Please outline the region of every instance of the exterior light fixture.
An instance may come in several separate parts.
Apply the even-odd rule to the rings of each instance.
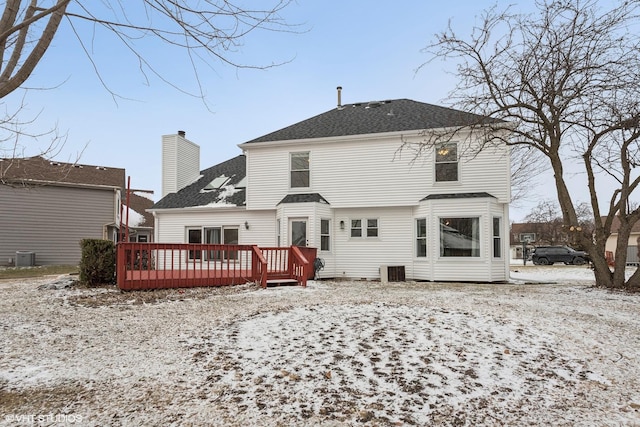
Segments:
[[[345,229],[345,223],[342,219],[340,222],[340,229],[343,230]]]
[[[250,227],[248,221],[245,221],[244,225],[246,230],[249,230]]]

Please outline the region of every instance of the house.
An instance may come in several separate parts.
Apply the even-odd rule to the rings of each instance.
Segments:
[[[640,262],[638,247],[640,244],[640,222],[637,222],[632,228],[627,244],[627,265],[638,265]],[[611,228],[611,234],[606,241],[605,250],[615,256],[616,248],[618,241],[618,231],[620,227],[620,221],[618,217],[614,217]],[[606,217],[602,217],[603,223]]]
[[[477,141],[470,139],[468,130],[417,158],[411,153],[398,151],[403,142],[424,141],[424,133],[476,124],[487,118],[463,112],[407,99],[341,105],[339,92],[337,108],[239,145],[242,154],[204,170],[199,171],[199,146],[186,138],[185,132],[163,136],[163,196],[151,209],[155,217],[155,240],[164,243],[236,243],[263,246],[309,246],[317,248],[317,256],[324,261],[324,269],[319,272],[320,278],[385,279],[390,267],[403,270],[406,279],[492,282],[509,280],[509,230],[510,170],[508,150],[505,146],[484,150],[476,156],[463,156]]]
[[[536,239],[540,236],[539,227],[543,224],[537,223],[511,223],[510,242],[510,255],[511,259],[523,259],[523,248],[526,248],[526,253],[529,254],[534,247],[534,244],[537,243]]]
[[[77,265],[81,257],[80,240],[89,238],[117,240],[125,185],[125,169],[52,161],[39,156],[28,158],[0,159],[0,258],[0,265]],[[145,222],[140,220],[135,224],[134,231],[153,237],[153,221],[148,216]],[[135,202],[150,207],[153,203],[149,198],[147,202],[137,200],[138,195]]]
[[[545,245],[571,245],[574,243],[570,241],[570,233],[567,233],[560,219],[547,222],[538,222],[512,223],[510,237],[510,250],[512,259],[523,259],[523,247],[527,247],[527,252],[529,255],[536,246]]]
[[[123,225],[128,225],[130,242],[153,242],[154,234],[154,221],[153,214],[147,211],[153,206],[154,201],[148,197],[144,196],[138,193],[149,193],[149,191],[135,190],[131,190],[129,196],[129,206],[128,210],[124,210],[125,214],[122,220]],[[122,202],[126,205],[126,193],[124,193]],[[127,218],[126,213],[130,216]]]

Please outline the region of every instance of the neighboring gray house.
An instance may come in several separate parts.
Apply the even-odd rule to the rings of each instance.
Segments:
[[[185,132],[163,136],[163,197],[151,209],[155,216],[155,240],[164,243],[194,243],[253,244],[266,247],[295,245],[315,247],[326,265],[318,275],[322,278],[360,278],[384,280],[401,271],[407,279],[495,282],[509,280],[509,225],[510,171],[508,147],[500,146],[482,152],[470,159],[461,155],[478,145],[477,134],[469,132],[469,126],[486,122],[488,118],[406,99],[342,105],[303,121],[239,145],[242,155],[200,171],[198,145],[186,139]],[[403,141],[420,142],[428,132],[453,128],[462,128],[453,139],[426,151],[417,163],[411,154],[397,155]]]
[[[19,159],[0,159],[0,265],[14,265],[18,257],[18,265],[30,265],[24,261],[33,255],[35,265],[77,265],[81,257],[80,240],[88,238],[117,240],[120,221],[121,200],[124,204],[125,169],[57,162],[38,157]],[[135,225],[145,231],[144,223],[138,221]],[[152,226],[145,232],[152,236]]]

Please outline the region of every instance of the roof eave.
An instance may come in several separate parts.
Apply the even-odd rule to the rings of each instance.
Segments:
[[[419,136],[422,131],[423,132],[422,128],[417,130],[396,131],[390,132],[365,134],[349,135],[325,137],[270,141],[258,142],[247,142],[238,144],[239,148],[245,151],[249,148],[258,148],[275,146],[298,145],[311,143],[316,144],[342,142],[380,140],[406,136]]]
[[[146,211],[153,214],[160,213],[179,213],[187,211],[190,212],[199,211],[197,212],[205,211],[209,211],[232,210],[236,209],[239,210],[246,210],[246,206],[230,205],[224,205],[210,205],[190,206],[186,207],[164,208],[157,208],[147,209]]]
[[[80,183],[65,182],[55,181],[37,180],[29,179],[5,179],[4,181],[7,185],[16,184],[20,185],[24,187],[45,186],[56,186],[65,187],[86,188],[95,189],[110,190],[122,190],[122,187],[111,185],[92,184]]]

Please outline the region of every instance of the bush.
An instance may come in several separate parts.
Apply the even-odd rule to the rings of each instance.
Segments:
[[[105,284],[115,284],[116,262],[116,248],[114,243],[110,240],[92,239],[83,239],[80,243],[82,253],[81,257],[79,277],[80,283],[90,287]]]

